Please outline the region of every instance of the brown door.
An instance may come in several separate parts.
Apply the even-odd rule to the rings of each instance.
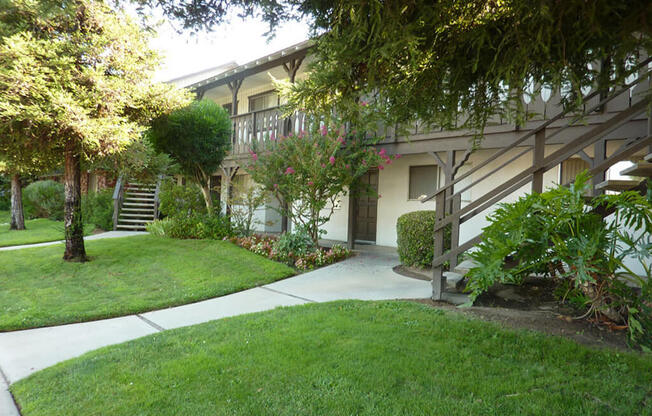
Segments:
[[[371,170],[359,179],[363,184],[374,190],[373,195],[364,194],[356,197],[356,211],[354,240],[358,241],[369,242],[376,242],[377,208],[378,174],[378,170]]]

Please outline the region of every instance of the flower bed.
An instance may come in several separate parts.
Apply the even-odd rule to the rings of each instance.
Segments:
[[[224,239],[233,243],[252,252],[266,257],[272,260],[281,262],[293,266],[302,271],[311,270],[340,261],[352,255],[351,251],[342,245],[335,245],[329,248],[318,247],[303,253],[296,253],[292,251],[286,252],[278,249],[278,238],[273,236],[253,235],[246,237],[229,237]]]

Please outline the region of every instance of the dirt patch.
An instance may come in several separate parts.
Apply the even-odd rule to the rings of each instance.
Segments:
[[[626,331],[614,331],[607,328],[593,324],[585,320],[574,320],[568,315],[562,314],[563,308],[556,308],[545,305],[528,309],[509,308],[500,306],[474,306],[466,308],[458,308],[445,302],[440,302],[429,299],[415,299],[411,301],[428,305],[437,308],[452,311],[483,320],[498,323],[507,328],[533,330],[552,335],[566,337],[586,346],[632,351],[626,345]],[[552,309],[546,310],[547,306]]]

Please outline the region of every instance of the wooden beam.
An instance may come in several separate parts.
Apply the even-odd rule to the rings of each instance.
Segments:
[[[229,89],[232,93],[231,116],[234,116],[238,114],[238,102],[237,97],[238,93],[244,79],[235,79],[227,84]]]
[[[536,169],[533,174],[531,191],[534,193],[543,193],[543,176],[545,171],[542,167],[545,155],[545,129],[542,129],[535,134],[535,142],[533,156],[533,165]]]
[[[211,89],[222,85],[226,85],[231,82],[238,79],[243,79],[252,75],[280,66],[289,60],[301,58],[303,60],[308,53],[308,49],[303,49],[268,61],[259,65],[243,69],[243,70],[213,81],[198,86],[193,89],[198,90],[200,89],[205,90]]]

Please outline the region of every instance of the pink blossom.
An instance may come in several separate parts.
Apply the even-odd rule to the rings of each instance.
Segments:
[[[321,167],[324,168],[325,168],[326,165],[323,163],[321,163]]]
[[[383,170],[384,168],[384,166],[383,165],[379,165],[378,168],[379,170]]]
[[[275,183],[274,186],[275,189],[277,189],[279,185]]]
[[[322,136],[326,136],[328,133],[328,129],[326,125],[324,125],[326,124],[322,125],[321,130],[321,134]]]
[[[258,158],[257,154],[252,152],[252,154],[251,155],[253,160],[256,161],[258,160]]]
[[[310,186],[314,185],[314,182],[313,181],[309,181],[308,184]]]
[[[302,129],[299,133],[299,136],[298,137],[302,138],[306,135],[306,131]]]
[[[378,155],[383,156],[386,154],[386,151],[383,147],[378,153]]]
[[[295,171],[292,167],[288,167],[285,172],[285,174],[291,174],[295,173]]]
[[[333,165],[335,164],[335,158],[334,156],[330,156],[329,161],[330,164]]]
[[[386,160],[386,164],[389,165],[392,163],[392,160],[388,158]]]
[[[362,160],[362,165],[366,166],[367,165],[367,161],[366,160]]]
[[[398,159],[402,156],[399,154],[397,154],[394,156],[396,160],[397,159]]]
[[[368,102],[363,100],[363,101],[360,102],[360,105],[364,107],[366,107],[368,104]]]
[[[349,163],[348,165],[347,163],[345,166],[346,169],[349,169],[350,167]]]
[[[270,138],[271,141],[275,141],[276,139],[275,134],[276,133],[272,132]]]
[[[337,140],[340,144],[344,144],[344,140],[342,136],[338,136]]]

